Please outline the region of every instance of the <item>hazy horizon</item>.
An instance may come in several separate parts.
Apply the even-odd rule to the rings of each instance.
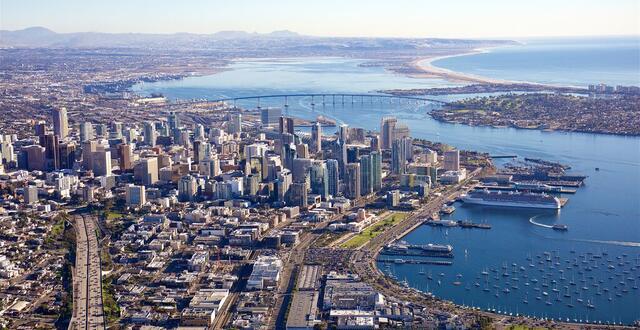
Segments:
[[[613,5],[599,1],[562,1],[543,0],[535,3],[527,3],[492,0],[482,2],[462,1],[447,3],[406,0],[395,3],[356,0],[345,3],[334,0],[313,3],[287,0],[263,2],[255,0],[245,0],[232,3],[198,0],[178,4],[168,1],[133,1],[85,2],[78,0],[51,1],[33,0],[1,0],[0,5],[0,30],[17,30],[38,26],[60,33],[91,32],[106,33],[141,33],[166,34],[181,33],[210,34],[222,31],[242,31],[262,33],[283,30],[293,31],[303,35],[323,37],[359,37],[505,39],[563,37],[640,36],[640,4],[633,0],[618,1]]]

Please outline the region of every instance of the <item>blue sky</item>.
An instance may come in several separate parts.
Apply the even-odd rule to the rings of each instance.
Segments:
[[[43,26],[58,32],[119,32],[174,33],[178,32],[211,33],[223,30],[242,30],[252,32],[265,32],[286,29],[309,35],[330,36],[450,37],[486,38],[493,37],[565,36],[590,35],[640,35],[640,1],[636,0],[509,0],[340,0],[320,0],[314,1],[296,0],[184,0],[180,1],[154,0],[0,0],[0,29],[14,30],[32,26]]]

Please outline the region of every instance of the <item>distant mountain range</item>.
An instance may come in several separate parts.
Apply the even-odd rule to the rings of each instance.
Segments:
[[[304,49],[309,50],[320,49],[367,50],[391,48],[421,50],[445,48],[471,48],[510,44],[516,42],[505,40],[477,40],[422,38],[345,38],[305,36],[288,30],[276,31],[264,34],[241,31],[222,31],[211,34],[178,33],[172,34],[116,33],[83,32],[73,33],[58,33],[43,27],[31,27],[21,30],[12,31],[6,30],[0,30],[0,47],[5,48],[131,48],[154,49],[190,49],[233,50],[244,48],[276,47],[282,49],[288,47],[294,50]]]

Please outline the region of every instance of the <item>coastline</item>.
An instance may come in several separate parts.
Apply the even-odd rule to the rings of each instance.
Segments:
[[[408,65],[410,67],[418,73],[408,75],[411,77],[416,78],[440,78],[454,82],[489,84],[535,84],[537,83],[529,82],[508,80],[492,78],[474,75],[455,71],[433,65],[433,62],[443,59],[455,57],[466,56],[480,54],[489,52],[493,47],[489,48],[478,48],[468,52],[462,53],[439,56],[418,58],[411,61]]]

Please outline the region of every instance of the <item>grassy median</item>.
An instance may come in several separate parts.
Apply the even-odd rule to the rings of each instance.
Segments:
[[[396,223],[406,218],[408,214],[404,213],[393,213],[385,218],[384,220],[381,220],[365,228],[362,232],[348,240],[348,241],[340,245],[340,247],[345,248],[357,248],[363,245],[370,240],[384,232],[387,228],[392,226]]]

